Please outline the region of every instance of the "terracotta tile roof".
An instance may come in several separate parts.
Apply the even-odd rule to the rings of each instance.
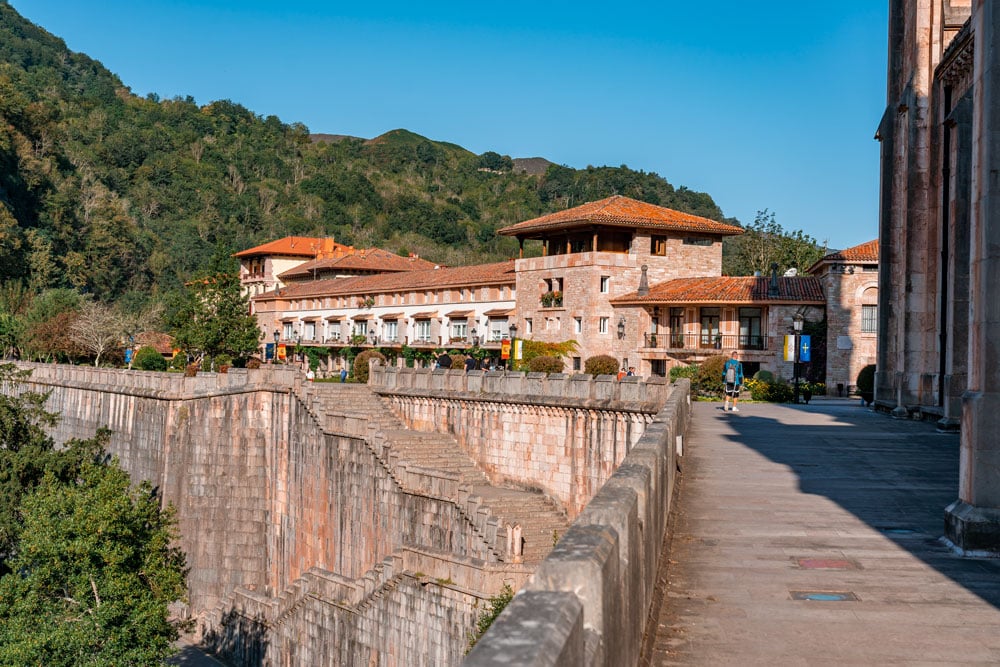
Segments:
[[[423,312],[419,312],[412,315],[412,319],[425,319],[436,318],[438,314],[437,311],[427,311]]]
[[[470,310],[457,310],[446,313],[445,316],[449,318],[457,318],[468,317],[473,314],[474,311]]]
[[[235,253],[234,257],[242,258],[260,255],[278,255],[302,257],[315,257],[323,245],[323,239],[311,237],[303,237],[289,236]]]
[[[619,195],[611,197],[512,225],[498,230],[499,234],[513,236],[531,236],[543,232],[593,225],[659,229],[671,231],[697,232],[721,235],[738,235],[744,233],[742,228],[640,201]]]
[[[343,256],[314,259],[281,273],[279,277],[283,279],[300,278],[310,278],[313,274],[314,270],[318,273],[343,272],[352,272],[381,273],[433,269],[435,264],[419,257],[404,257],[379,248],[368,248],[370,249],[356,250]]]
[[[375,314],[359,314],[350,318],[356,321],[367,320],[371,320],[375,319]]]
[[[144,347],[149,346],[154,348],[161,354],[172,354],[174,346],[174,338],[168,334],[149,331],[140,333],[136,337],[135,342],[138,347]]]
[[[620,305],[635,304],[670,304],[735,303],[753,304],[758,303],[826,303],[819,278],[808,276],[778,277],[778,297],[768,297],[770,277],[745,277],[710,277],[674,279],[651,287],[648,295],[641,297],[634,293],[613,299],[611,303]]]
[[[330,315],[325,317],[324,319],[331,322],[340,321],[344,320],[345,319],[345,315],[338,314],[336,315]]]
[[[393,313],[383,314],[379,316],[381,319],[386,320],[399,319],[404,317],[405,313],[401,312]]]
[[[506,317],[514,314],[515,309],[510,309],[504,308],[502,309],[494,309],[484,312],[483,315],[487,317]]]
[[[329,279],[290,284],[276,292],[268,292],[255,297],[254,301],[322,296],[349,296],[389,292],[401,292],[452,287],[471,287],[485,285],[515,285],[514,260],[498,263],[391,273],[335,279]]]
[[[827,254],[811,266],[808,272],[813,274],[815,269],[825,263],[837,262],[858,263],[877,263],[879,260],[879,240],[875,239],[843,250]]]

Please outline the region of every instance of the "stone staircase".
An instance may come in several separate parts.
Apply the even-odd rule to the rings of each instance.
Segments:
[[[498,522],[501,543],[506,542],[506,536],[516,525],[520,530],[522,548],[500,554],[502,559],[529,564],[539,564],[552,549],[556,540],[564,534],[569,525],[566,515],[556,503],[542,493],[496,486],[451,434],[417,431],[407,428],[382,399],[365,385],[332,383],[311,383],[302,388],[306,396],[300,396],[324,427],[334,432],[343,431],[345,420],[360,419],[377,433],[376,439],[382,443],[383,461],[393,474],[393,468],[401,464],[437,471],[457,478],[459,488],[465,488]]]

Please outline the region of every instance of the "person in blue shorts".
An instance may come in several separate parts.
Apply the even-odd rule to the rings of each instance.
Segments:
[[[743,368],[739,358],[739,350],[733,350],[729,358],[725,363],[722,370],[722,377],[724,385],[724,411],[730,411],[730,400],[732,403],[732,412],[739,412],[737,405],[741,388],[744,381]]]

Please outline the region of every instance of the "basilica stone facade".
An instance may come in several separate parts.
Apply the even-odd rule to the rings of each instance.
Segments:
[[[934,415],[943,429],[961,428],[962,450],[958,499],[946,511],[947,536],[963,552],[1000,551],[1000,392],[1000,301],[994,291],[1000,283],[1000,82],[1000,6],[987,0],[890,0],[887,106],[876,136],[881,143],[879,347],[876,382],[876,403],[899,416]]]

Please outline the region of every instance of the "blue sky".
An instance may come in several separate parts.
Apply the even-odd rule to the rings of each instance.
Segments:
[[[838,249],[877,237],[878,144],[872,138],[885,105],[887,5],[885,0],[841,0],[837,3],[716,1],[605,2],[403,3],[394,2],[165,0],[10,0],[21,14],[104,64],[138,95],[191,96],[200,104],[227,97],[261,114],[304,123],[313,131],[370,138],[399,127],[480,153],[491,150],[517,157],[539,156],[573,167],[620,165],[657,173],[676,185],[710,193],[727,215],[749,223],[760,209],[770,209],[786,229],[800,229]]]

